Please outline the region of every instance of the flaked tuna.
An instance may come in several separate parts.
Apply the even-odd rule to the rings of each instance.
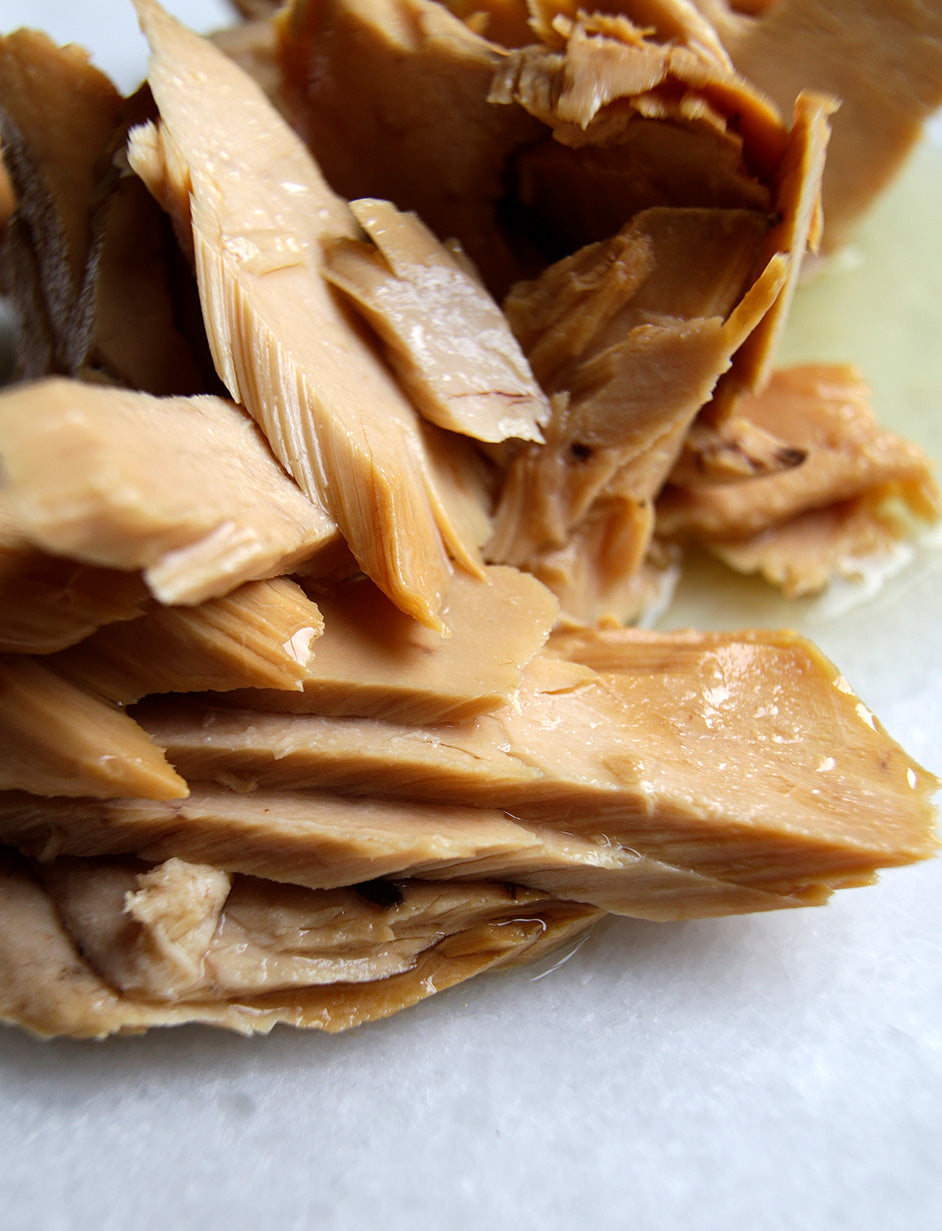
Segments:
[[[330,252],[325,276],[349,298],[383,339],[390,362],[421,413],[435,424],[478,440],[497,443],[508,439],[541,440],[540,427],[549,416],[549,405],[502,313],[462,256],[441,243],[415,214],[398,211],[390,202],[363,200],[351,203],[352,212],[372,242],[341,241]]]
[[[481,580],[456,571],[445,593],[443,611],[454,634],[445,639],[401,613],[366,579],[354,579],[328,587],[310,589],[325,620],[324,635],[318,639],[302,691],[297,694],[256,689],[235,693],[227,701],[254,709],[384,717],[412,725],[459,720],[490,710],[512,699],[525,666],[542,647],[559,611],[553,595],[534,578],[505,567],[490,567]]]
[[[242,688],[264,688],[300,690],[312,674],[309,668],[314,643],[323,631],[323,619],[316,605],[290,579],[279,578],[247,583],[225,596],[205,601],[197,607],[152,607],[142,617],[106,627],[79,644],[46,659],[48,665],[69,679],[123,706],[152,693],[220,691]]]
[[[0,658],[0,787],[5,790],[23,790],[41,797],[61,795],[105,798],[141,796],[146,799],[178,799],[187,795],[187,784],[169,765],[162,752],[135,721],[122,710],[68,680],[38,660],[25,656],[3,654]]]
[[[658,534],[703,543],[743,572],[758,571],[793,595],[821,589],[834,573],[852,571],[859,558],[899,540],[906,526],[893,508],[894,501],[914,516],[930,519],[937,515],[940,497],[929,460],[918,446],[879,427],[869,406],[869,391],[854,368],[838,365],[806,365],[776,372],[763,394],[744,396],[734,402],[731,413],[755,430],[774,435],[804,456],[798,465],[729,484],[705,486],[673,484],[665,489],[658,502]]]
[[[15,386],[0,395],[0,448],[6,479],[6,496],[15,526],[33,544],[50,553],[109,568],[142,570],[151,592],[163,603],[193,603],[230,591],[244,581],[289,572],[335,542],[336,527],[324,510],[306,498],[278,465],[249,416],[220,398],[156,399],[140,393],[60,379]]]
[[[152,49],[149,81],[161,113],[161,124],[132,134],[131,162],[152,189],[176,211],[181,230],[191,227],[198,282],[216,367],[230,392],[260,423],[277,457],[313,501],[326,504],[362,568],[404,611],[441,631],[441,602],[453,554],[465,568],[477,569],[477,543],[466,541],[446,513],[414,410],[367,341],[335,299],[323,277],[323,243],[356,236],[356,224],[344,201],[329,189],[306,150],[250,78],[209,43],[186,30],[148,0],[136,4]]]
[[[0,953],[0,1014],[38,1034],[97,1037],[192,1021],[223,1026],[244,1033],[268,1032],[277,1022],[334,1032],[386,1016],[488,969],[532,960],[579,933],[599,917],[594,909],[502,886],[483,884],[451,891],[446,887],[392,886],[383,894],[280,894],[277,888],[235,885],[234,915],[213,951],[229,984],[229,994],[166,1002],[116,989],[83,953],[30,863],[10,853],[0,860],[0,929],[7,940]],[[254,942],[258,949],[266,948],[279,920],[297,925],[338,915],[338,906],[345,910],[340,927],[356,932],[358,912],[362,928],[394,932],[400,917],[417,933],[424,925],[427,944],[403,972],[365,982],[307,983],[300,978],[275,991],[257,986],[245,986],[239,975],[238,945]],[[135,980],[128,953],[108,948],[106,934],[140,924],[112,900],[110,915],[96,905],[99,961]],[[147,911],[147,900],[162,872],[158,869],[136,889],[138,914]],[[180,916],[180,905],[166,920],[170,929]],[[159,932],[159,921],[150,919],[151,934]],[[37,984],[46,990],[40,999],[35,995]],[[303,964],[300,959],[292,965],[296,974]],[[277,954],[268,950],[277,971]]]

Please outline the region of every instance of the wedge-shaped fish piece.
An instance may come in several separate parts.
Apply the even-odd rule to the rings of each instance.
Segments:
[[[341,242],[329,252],[326,278],[346,294],[383,339],[391,364],[421,413],[435,424],[478,440],[496,443],[511,438],[541,441],[540,426],[548,418],[550,408],[502,312],[460,256],[441,243],[415,214],[399,212],[389,201],[363,200],[351,203],[351,210],[373,243]]]
[[[785,893],[739,884],[638,853],[612,838],[555,831],[547,825],[523,824],[494,809],[337,795],[322,791],[261,791],[245,794],[195,787],[189,799],[167,806],[140,800],[42,800],[14,792],[0,793],[0,838],[39,858],[138,854],[149,861],[179,858],[224,870],[317,889],[337,888],[381,877],[410,877],[447,882],[487,878],[529,886],[621,914],[658,920],[715,916],[820,904],[836,886],[825,879],[793,883]],[[583,801],[592,797],[592,782],[577,791]]]
[[[369,343],[338,303],[323,277],[323,243],[357,235],[356,224],[345,203],[331,192],[307,151],[250,78],[207,41],[187,31],[150,0],[137,0],[137,10],[153,51],[148,79],[161,112],[161,128],[140,130],[129,147],[132,165],[160,196],[174,182],[177,212],[189,214],[200,290],[215,365],[228,390],[260,423],[276,455],[312,500],[325,502],[364,572],[406,612],[440,631],[442,596],[450,570],[448,552],[472,572],[479,568],[477,543],[465,541],[438,491],[416,412]]]
[[[785,892],[793,883],[816,878],[866,875],[878,867],[903,864],[929,856],[935,850],[933,794],[939,783],[911,760],[862,703],[834,667],[808,640],[788,631],[754,631],[742,633],[660,633],[610,628],[558,632],[551,641],[553,651],[598,669],[609,697],[622,707],[617,747],[604,755],[613,776],[633,784],[648,806],[648,819],[625,825],[619,816],[609,830],[637,849],[737,882]]]
[[[10,854],[0,865],[0,1016],[43,1036],[103,1037],[110,1034],[140,1032],[154,1026],[196,1021],[226,1027],[243,1033],[268,1032],[277,1022],[334,1032],[389,1015],[488,969],[536,959],[587,928],[599,915],[591,908],[493,885],[461,886],[459,902],[465,903],[463,927],[461,905],[451,909],[449,935],[436,939],[404,973],[365,983],[340,983],[256,993],[246,990],[221,1001],[161,1002],[117,992],[79,951],[48,894],[36,878],[29,862]],[[441,887],[415,887],[414,899],[438,900],[448,909],[457,896]],[[382,927],[388,915],[373,902],[363,898],[362,913],[367,923],[371,917]],[[334,895],[310,895],[309,913],[336,905]],[[414,890],[406,882],[396,888],[397,897],[409,910]],[[265,915],[265,903],[255,903],[254,916]]]
[[[299,690],[310,676],[307,666],[315,640],[324,629],[320,612],[295,583],[285,578],[247,583],[224,597],[208,600],[194,608],[153,608],[138,619],[107,627],[80,644],[46,660],[56,671],[83,687],[120,704],[129,704],[150,693],[214,691],[251,687]]]
[[[640,564],[651,536],[653,501],[679,454],[686,431],[761,314],[766,311],[778,279],[773,262],[753,281],[768,222],[754,211],[652,209],[641,214],[615,237],[585,249],[547,269],[539,280],[514,287],[505,305],[509,318],[543,386],[556,396],[545,444],[522,446],[508,466],[495,518],[495,533],[485,551],[489,558],[528,568],[559,592],[568,613],[585,617]],[[598,561],[598,576],[610,575],[609,586],[580,593],[559,565],[574,539],[580,540],[577,555]]]
[[[169,766],[161,751],[128,715],[56,674],[39,661],[25,657],[0,655],[0,787],[47,795],[94,796],[104,798],[139,795],[147,799],[169,800],[187,796],[186,782]]]
[[[78,642],[103,625],[115,621],[132,619],[141,614],[150,598],[144,580],[137,574],[78,564],[73,560],[49,555],[32,545],[18,526],[5,493],[0,490],[0,652],[47,654]]]
[[[665,510],[675,504],[677,529],[715,538],[744,537],[785,522],[797,514],[830,503],[892,488],[895,495],[909,503],[914,513],[929,516],[939,505],[930,461],[920,447],[880,427],[871,409],[869,390],[859,371],[851,365],[809,364],[778,370],[761,395],[744,395],[735,402],[735,413],[760,431],[773,432],[807,455],[799,467],[774,475],[688,497],[673,492]]]
[[[444,612],[453,635],[445,639],[402,614],[367,580],[359,579],[311,591],[326,623],[308,668],[310,676],[299,695],[264,690],[240,691],[228,697],[226,702],[263,710],[384,717],[410,724],[455,721],[498,707],[510,698],[519,684],[523,667],[540,650],[559,611],[553,595],[537,580],[508,567],[491,567],[481,580],[456,571],[445,593]]]
[[[290,571],[336,540],[336,527],[321,508],[311,503],[278,466],[253,422],[238,408],[216,397],[156,399],[144,394],[58,379],[11,388],[0,396],[0,443],[11,513],[22,533],[46,551],[106,567],[143,570],[152,593],[163,603],[195,603],[231,590],[244,581]]]

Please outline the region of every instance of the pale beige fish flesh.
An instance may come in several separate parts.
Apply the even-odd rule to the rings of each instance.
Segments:
[[[139,1033],[153,1026],[200,1022],[225,1027],[244,1034],[267,1033],[277,1023],[335,1032],[387,1016],[488,969],[536,959],[581,932],[600,916],[594,909],[491,885],[471,886],[461,891],[471,919],[478,903],[494,902],[490,915],[484,906],[467,928],[458,927],[422,952],[408,971],[370,982],[284,989],[275,993],[237,994],[228,999],[164,1003],[118,992],[81,953],[29,862],[11,853],[0,866],[0,929],[8,940],[0,952],[0,1016],[40,1035],[101,1038],[113,1034]],[[364,899],[364,914],[382,918],[384,908]],[[397,887],[398,898],[408,903],[412,891],[407,884]],[[447,894],[435,886],[430,893],[447,902]],[[312,894],[311,905],[315,911],[320,903]]]
[[[0,448],[7,480],[6,495],[17,526],[31,542],[49,552],[107,568],[142,569],[150,590],[162,603],[193,603],[229,592],[243,582],[292,570],[334,542],[336,527],[324,510],[309,501],[278,465],[252,420],[234,405],[216,397],[158,399],[139,393],[58,378],[9,388],[0,395]]]
[[[25,791],[41,796],[141,797],[162,800],[186,797],[187,784],[171,767],[161,751],[128,714],[59,675],[40,661],[26,656],[2,655],[0,659],[0,789]]]
[[[166,182],[166,167],[174,167],[171,179],[186,192],[178,207],[189,211],[200,292],[216,367],[233,397],[246,406],[262,427],[277,457],[312,499],[326,503],[363,571],[407,613],[441,630],[441,600],[450,570],[449,553],[466,569],[478,569],[478,551],[445,516],[414,409],[364,335],[338,303],[323,276],[323,243],[357,235],[356,224],[344,201],[328,188],[311,156],[252,80],[211,44],[183,28],[151,0],[138,0],[137,8],[152,49],[149,81],[161,112],[161,127],[131,138],[131,164],[148,181]]]
[[[554,596],[536,579],[507,567],[490,567],[480,579],[456,571],[445,591],[443,613],[454,635],[443,637],[401,613],[365,578],[309,590],[324,617],[324,629],[308,667],[310,677],[299,694],[264,690],[238,691],[226,702],[262,710],[384,717],[410,724],[456,721],[496,708],[514,696],[523,669],[544,643],[559,610]]]
[[[541,440],[540,427],[549,416],[549,402],[537,383],[502,311],[463,260],[437,239],[416,214],[398,211],[390,202],[366,199],[350,203],[352,212],[372,242],[341,241],[328,251],[327,279],[347,296],[383,340],[391,364],[422,415],[440,427],[483,441],[496,443],[508,439]]]
[[[138,619],[108,626],[78,645],[46,659],[49,665],[73,682],[125,706],[148,694],[224,690],[250,687],[300,690],[311,675],[308,667],[315,641],[323,632],[323,619],[316,605],[288,578],[246,583],[225,596],[208,600],[195,607],[153,607]]]

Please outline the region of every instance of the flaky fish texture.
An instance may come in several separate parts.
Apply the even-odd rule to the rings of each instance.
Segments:
[[[249,77],[208,42],[185,29],[149,0],[139,0],[136,7],[152,47],[149,81],[160,110],[161,127],[138,130],[131,141],[131,164],[191,231],[196,268],[212,352],[228,391],[259,421],[277,457],[312,500],[330,510],[363,571],[407,613],[441,630],[441,604],[451,553],[465,568],[477,568],[477,544],[449,517],[414,409],[371,346],[335,299],[322,274],[325,241],[356,237],[359,231],[346,203],[329,189],[308,152]]]
[[[337,527],[323,509],[309,501],[278,465],[251,419],[233,404],[212,396],[158,399],[137,392],[62,379],[13,386],[0,395],[0,445],[6,477],[5,497],[13,524],[30,543],[52,554],[107,568],[142,570],[151,593],[164,604],[193,604],[228,592],[243,582],[290,572],[333,543]]]

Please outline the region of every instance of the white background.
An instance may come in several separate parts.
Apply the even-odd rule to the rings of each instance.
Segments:
[[[878,888],[845,892],[824,909],[713,922],[655,925],[623,920],[601,925],[567,962],[476,980],[395,1018],[336,1039],[278,1029],[269,1039],[246,1040],[194,1027],[101,1044],[43,1043],[10,1029],[0,1031],[0,1223],[6,1230],[215,1228],[566,1228],[819,1229],[885,1227],[930,1231],[942,1223],[942,862],[886,874]],[[942,153],[925,152],[864,232],[853,254],[802,295],[789,352],[853,358],[872,372],[880,414],[942,457],[942,368],[938,356],[942,306]],[[718,626],[784,622],[810,631],[906,748],[937,772],[942,771],[941,549],[937,538],[919,548],[867,601],[847,591],[817,603],[785,605],[757,587],[705,567],[686,585],[670,624],[692,618]],[[145,58],[129,4],[116,0],[62,4],[1,0],[0,29],[32,24],[89,45],[124,88],[136,84]],[[176,2],[168,7],[202,29],[225,18],[226,4]]]

